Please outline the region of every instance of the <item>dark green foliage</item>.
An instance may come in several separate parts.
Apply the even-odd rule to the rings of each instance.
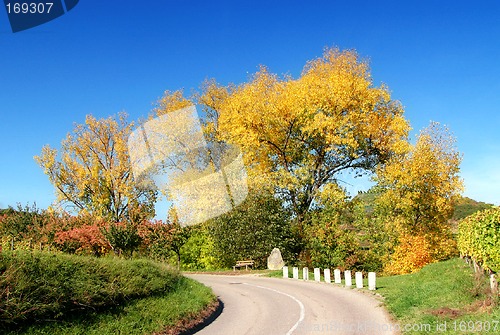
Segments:
[[[345,202],[341,205],[337,204],[333,205],[329,203],[311,212],[304,230],[306,242],[306,252],[302,259],[305,265],[313,267],[351,269],[356,262],[356,252],[359,248],[354,229],[352,224],[353,220],[352,214],[353,214],[351,203]]]
[[[209,232],[214,244],[214,251],[220,267],[232,267],[239,260],[254,259],[256,268],[267,268],[267,258],[274,247],[279,248],[286,263],[290,264],[295,261],[294,247],[296,243],[291,229],[289,215],[283,208],[280,200],[268,194],[250,193],[245,201],[234,210],[211,221],[208,226]]]
[[[141,244],[142,240],[138,233],[137,226],[127,222],[128,223],[113,223],[106,227],[102,228],[102,232],[105,237],[115,252],[121,256],[122,253],[129,257],[135,249],[136,250]]]
[[[151,261],[141,260],[126,260],[115,258],[97,258],[71,255],[16,251],[0,253],[0,329],[5,329],[49,319],[60,319],[72,313],[98,309],[115,306],[129,299],[149,296],[153,294],[169,291],[178,279],[178,275],[167,268]]]
[[[375,210],[375,200],[379,194],[376,190],[358,194],[353,200],[347,197],[326,201],[318,204],[315,210],[310,212],[304,231],[305,248],[301,256],[301,260],[303,264],[311,267],[336,268],[364,271],[373,271],[378,272],[382,270],[384,263],[387,259],[391,242],[394,238],[382,220],[377,217]]]

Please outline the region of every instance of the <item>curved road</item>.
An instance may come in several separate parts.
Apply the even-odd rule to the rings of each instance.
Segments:
[[[373,297],[359,292],[330,284],[290,279],[269,278],[250,275],[234,276],[210,275],[197,275],[187,275],[209,286],[224,304],[223,312],[215,321],[197,333],[205,335],[228,335],[253,334],[257,335],[294,334],[396,334],[395,324],[391,322],[380,302]]]

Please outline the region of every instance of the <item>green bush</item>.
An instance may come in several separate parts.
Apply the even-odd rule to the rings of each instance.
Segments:
[[[459,224],[458,240],[457,244],[461,254],[470,258],[485,269],[496,272],[500,272],[500,208],[493,208],[477,212],[462,220]]]
[[[140,260],[126,260],[115,258],[99,258],[71,255],[16,251],[14,252],[1,252],[0,258],[0,330],[47,319],[59,319],[72,313],[98,309],[115,306],[129,299],[145,297],[169,291],[178,280],[179,276],[168,268],[152,261]]]
[[[281,200],[268,193],[258,193],[251,190],[245,201],[232,211],[209,221],[207,225],[209,236],[213,243],[213,251],[216,256],[218,265],[223,268],[231,268],[239,260],[251,259],[255,261],[255,268],[266,268],[268,256],[275,247],[279,248],[285,261],[288,265],[296,259],[294,252],[296,244],[295,237],[291,229],[289,213],[284,208]]]
[[[180,249],[181,255],[181,264],[183,269],[190,270],[213,270],[218,268],[218,264],[214,247],[214,242],[210,235],[207,225],[201,225],[193,227],[186,242]]]

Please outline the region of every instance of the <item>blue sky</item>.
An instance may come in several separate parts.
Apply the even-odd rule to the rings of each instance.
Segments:
[[[364,57],[369,58],[375,84],[385,83],[405,107],[406,116],[413,128],[412,137],[432,120],[446,124],[457,138],[459,150],[463,153],[462,174],[466,188],[465,195],[481,201],[500,204],[500,19],[500,1],[354,1],[152,1],[102,1],[82,0],[72,11],[46,24],[15,34],[11,32],[6,13],[0,7],[0,208],[35,202],[44,209],[55,199],[53,188],[33,159],[45,144],[57,147],[75,123],[83,123],[86,113],[102,118],[125,110],[133,120],[147,115],[164,90],[197,88],[204,79],[213,77],[222,83],[242,83],[263,63],[273,72],[298,76],[306,61],[321,56],[324,48],[334,46],[344,49],[355,49]]]

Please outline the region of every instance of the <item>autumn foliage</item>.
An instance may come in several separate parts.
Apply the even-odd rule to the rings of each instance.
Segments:
[[[382,213],[390,222],[390,226],[396,230],[399,234],[391,261],[386,271],[396,273],[405,273],[412,272],[431,262],[445,259],[456,254],[455,241],[452,239],[449,220],[453,213],[454,203],[462,190],[462,181],[458,174],[461,157],[454,146],[454,140],[447,129],[436,123],[432,123],[420,135],[415,145],[405,155],[396,155],[385,165],[381,166],[376,179],[383,191],[378,204]]]
[[[55,188],[59,204],[68,205],[80,213],[89,213],[94,216],[117,222],[126,220],[139,221],[152,216],[152,208],[156,195],[155,191],[138,187],[132,177],[131,166],[127,148],[127,140],[134,124],[126,121],[126,115],[122,114],[104,119],[97,119],[91,115],[87,116],[84,124],[77,124],[74,130],[62,142],[62,146],[59,151],[47,145],[43,147],[42,152],[39,156],[35,156],[36,161],[44,171]]]
[[[111,248],[101,231],[100,227],[96,225],[86,225],[81,227],[72,229],[67,231],[60,231],[55,234],[54,243],[56,247],[66,252],[78,254],[91,254],[97,256],[107,253]]]
[[[402,234],[399,238],[399,243],[396,247],[392,256],[390,263],[386,266],[385,271],[389,273],[396,274],[411,273],[420,269],[433,261],[431,250],[431,246],[424,235],[412,235]]]
[[[147,121],[162,117],[166,114],[198,104],[201,111],[201,130],[210,158],[219,148],[234,147],[242,154],[250,189],[270,197],[265,204],[250,197],[232,212],[218,217],[195,229],[195,234],[169,218],[166,223],[151,221],[158,196],[172,196],[172,190],[156,190],[147,179],[135,181],[126,144],[134,126],[124,114],[100,120],[90,116],[63,140],[60,151],[46,145],[36,159],[54,186],[61,204],[71,205],[78,215],[74,218],[54,214],[35,221],[26,215],[22,220],[0,219],[5,237],[39,242],[67,252],[100,255],[110,252],[130,256],[136,253],[164,260],[174,255],[180,266],[182,253],[196,256],[195,244],[204,244],[203,256],[210,260],[215,249],[224,260],[218,263],[229,266],[236,258],[246,258],[250,254],[262,259],[286,235],[282,253],[290,257],[289,262],[315,266],[343,266],[399,273],[414,272],[426,264],[448,258],[457,253],[449,222],[456,200],[462,190],[459,168],[461,157],[448,130],[435,122],[421,132],[414,145],[408,139],[410,126],[401,103],[392,99],[388,86],[374,82],[368,63],[354,51],[341,51],[332,47],[321,56],[308,62],[299,76],[279,76],[263,66],[246,83],[221,85],[214,80],[205,81],[200,91],[187,98],[182,91],[166,91]],[[342,181],[346,174],[371,176],[375,182],[373,203],[364,207],[360,200],[349,197]],[[177,169],[205,162],[195,150],[174,150],[177,158],[187,158],[183,166],[170,161]],[[222,169],[212,157],[208,162],[211,169]],[[186,129],[186,122],[178,119],[175,129]],[[145,172],[153,175],[162,166],[155,166]],[[471,230],[464,225],[462,236],[471,236]],[[159,151],[172,149],[171,145],[159,145]],[[207,190],[199,200],[208,202]],[[462,246],[470,253],[470,245],[463,241]],[[262,217],[258,225],[254,222],[256,217]]]

